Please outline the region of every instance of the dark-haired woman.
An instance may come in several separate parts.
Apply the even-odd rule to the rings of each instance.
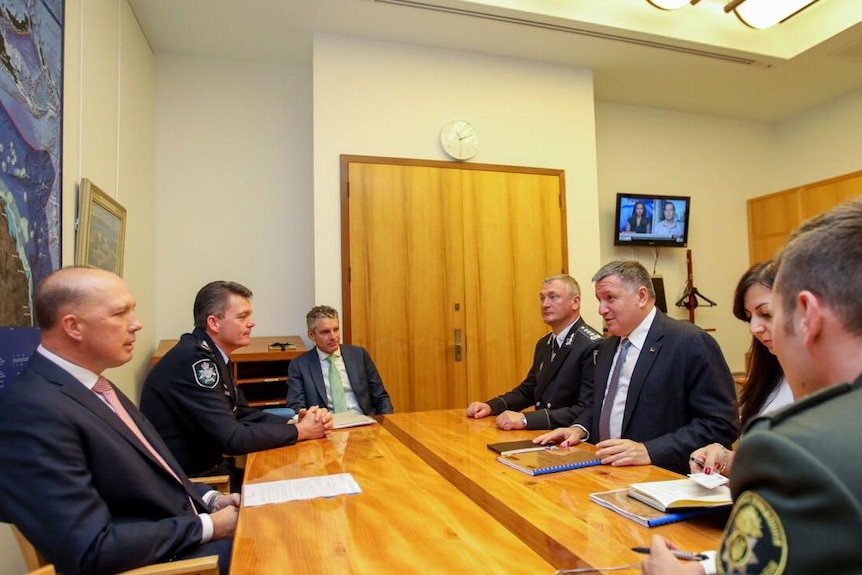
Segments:
[[[641,233],[650,233],[650,222],[647,220],[645,204],[641,201],[637,201],[632,210],[632,214],[627,222],[625,232]]]
[[[753,336],[748,367],[748,377],[739,398],[741,426],[742,430],[752,418],[785,406],[793,402],[793,396],[782,369],[772,350],[773,345],[771,303],[775,269],[771,260],[754,265],[742,277],[737,286],[734,297],[733,313],[739,319],[748,323]],[[734,453],[717,444],[710,444],[691,453],[691,471],[710,473],[715,471],[729,476]]]

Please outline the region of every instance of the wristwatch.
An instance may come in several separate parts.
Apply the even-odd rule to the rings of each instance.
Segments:
[[[521,418],[521,422],[524,426],[526,429],[527,425],[527,419],[526,414],[522,414]]]

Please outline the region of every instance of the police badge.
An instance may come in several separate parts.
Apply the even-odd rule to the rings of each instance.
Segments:
[[[192,365],[195,380],[199,386],[210,389],[214,388],[219,382],[220,377],[218,369],[211,359],[200,359]]]

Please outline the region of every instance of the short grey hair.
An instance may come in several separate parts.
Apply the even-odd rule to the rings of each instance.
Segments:
[[[324,305],[319,305],[314,307],[307,313],[306,318],[307,327],[309,331],[313,330],[317,320],[325,318],[338,320],[339,318],[338,312],[332,307]]]
[[[543,281],[543,286],[555,281],[559,281],[563,283],[568,293],[572,297],[576,297],[581,295],[580,287],[577,281],[571,276],[567,274],[559,274],[546,277]]]
[[[656,295],[651,276],[644,266],[635,260],[616,260],[602,266],[592,277],[592,282],[596,283],[607,277],[614,275],[618,276],[627,291],[634,293],[641,287],[646,287],[649,299],[654,302]]]

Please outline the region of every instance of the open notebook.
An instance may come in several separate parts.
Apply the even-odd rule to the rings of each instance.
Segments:
[[[590,494],[590,499],[596,503],[646,527],[654,527],[716,513],[727,511],[728,507],[707,507],[689,508],[666,512],[660,511],[653,507],[631,497],[629,488],[595,493]]]
[[[732,503],[731,493],[728,487],[724,485],[710,489],[701,485],[690,479],[684,479],[659,481],[631,484],[629,496],[645,503],[660,511],[666,511],[697,507],[729,507]]]

